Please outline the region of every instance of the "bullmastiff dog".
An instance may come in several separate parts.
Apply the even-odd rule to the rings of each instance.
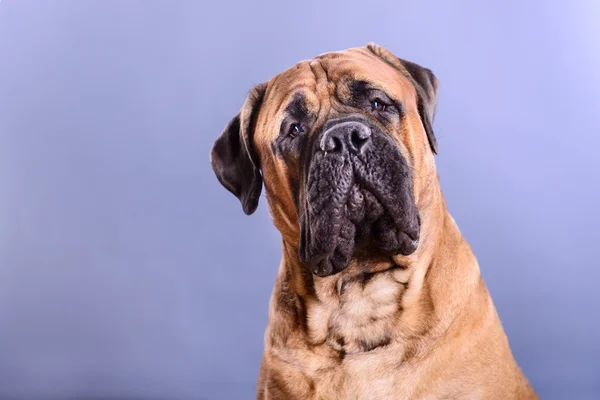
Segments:
[[[215,141],[211,154],[211,164],[220,183],[240,200],[244,212],[249,215],[256,210],[263,185],[273,221],[282,238],[282,258],[271,297],[256,399],[533,399],[538,398],[514,360],[506,336],[472,250],[448,210],[441,191],[434,156],[439,150],[432,126],[437,103],[438,81],[430,70],[397,57],[380,46],[371,43],[365,47],[327,53],[300,63],[252,89],[241,109]]]

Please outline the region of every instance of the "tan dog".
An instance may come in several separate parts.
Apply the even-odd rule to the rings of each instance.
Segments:
[[[533,399],[538,398],[514,360],[496,310],[480,274],[478,263],[446,207],[439,185],[434,156],[438,147],[432,128],[437,99],[438,82],[430,70],[400,59],[383,48],[372,44],[365,47],[324,54],[310,61],[304,61],[253,89],[240,112],[216,141],[211,154],[213,168],[220,182],[239,198],[247,215],[256,209],[263,182],[274,223],[283,238],[283,256],[271,300],[256,399]]]

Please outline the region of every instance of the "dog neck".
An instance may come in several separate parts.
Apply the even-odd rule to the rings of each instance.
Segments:
[[[313,275],[299,260],[297,246],[284,239],[282,260],[270,304],[269,326],[265,335],[265,345],[272,347],[322,347],[341,356],[368,352],[392,343],[403,342],[412,349],[405,352],[407,357],[416,355],[417,349],[427,349],[426,343],[434,341],[444,333],[466,304],[471,293],[482,283],[477,262],[447,209],[439,188],[435,191],[429,191],[429,198],[420,198],[422,217],[421,244],[416,252],[409,256],[375,257],[356,256],[346,269],[334,275],[322,278]],[[457,252],[461,247],[466,250]]]

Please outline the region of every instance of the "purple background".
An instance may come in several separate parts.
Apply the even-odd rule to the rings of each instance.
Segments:
[[[323,2],[239,1],[62,0],[50,1],[0,0],[0,398],[135,397],[150,399],[253,399],[270,294],[280,259],[280,240],[268,217],[264,197],[255,216],[245,217],[237,200],[220,187],[210,168],[208,154],[213,141],[241,105],[249,89],[298,61],[326,52],[377,42],[400,56],[433,69],[442,84],[435,128],[439,140],[441,181],[452,214],[473,247],[520,365],[544,399],[600,399],[599,291],[600,115],[600,4],[596,1],[455,1]]]

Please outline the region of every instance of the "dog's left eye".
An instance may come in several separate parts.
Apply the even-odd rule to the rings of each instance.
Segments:
[[[288,135],[293,138],[297,137],[300,133],[304,132],[304,129],[300,123],[295,123],[291,125],[289,130]]]
[[[387,108],[387,106],[384,102],[379,99],[373,99],[375,100],[371,100],[371,111],[375,111],[382,112]]]

